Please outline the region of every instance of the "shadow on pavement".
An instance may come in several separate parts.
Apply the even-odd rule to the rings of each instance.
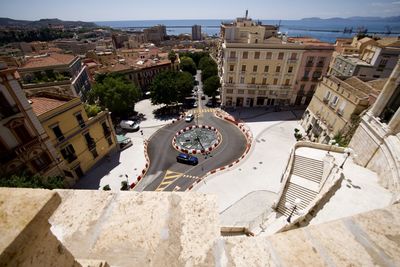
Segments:
[[[109,154],[109,157],[106,156],[101,160],[94,165],[90,171],[89,171],[74,185],[74,189],[93,189],[98,190],[100,185],[100,180],[106,175],[110,173],[110,171],[120,164],[120,151],[118,151],[113,153]]]
[[[303,114],[306,107],[301,106],[297,107],[285,107],[271,106],[269,107],[237,108],[225,108],[226,113],[227,112],[238,120],[241,120],[245,122],[257,122],[269,121],[292,120],[300,120]],[[291,112],[289,120],[286,115],[284,119],[281,114]],[[274,114],[274,112],[278,116],[264,116],[270,114]]]

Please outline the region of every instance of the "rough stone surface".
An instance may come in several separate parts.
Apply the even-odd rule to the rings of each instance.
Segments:
[[[43,190],[0,188],[0,266],[80,266],[71,254],[50,231],[50,225],[47,220],[60,203],[60,198],[58,194],[53,191]]]
[[[94,259],[106,259],[110,265],[127,266],[156,266],[165,265],[170,266],[195,265],[200,264],[213,265],[214,260],[213,253],[215,239],[219,234],[219,226],[214,197],[201,194],[169,193],[146,193],[124,192],[113,193],[98,191],[71,191],[61,190],[62,203],[51,219],[52,229],[55,234],[77,258]]]

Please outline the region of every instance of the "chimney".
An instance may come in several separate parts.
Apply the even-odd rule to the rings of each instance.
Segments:
[[[248,16],[248,10],[246,10],[245,17],[247,20]]]

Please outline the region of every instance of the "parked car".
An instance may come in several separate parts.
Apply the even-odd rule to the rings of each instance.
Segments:
[[[185,116],[185,120],[186,122],[190,122],[194,119],[194,115],[191,113],[190,113]]]
[[[185,153],[181,153],[176,157],[177,161],[177,162],[182,163],[194,165],[197,165],[198,163],[198,158]]]
[[[193,105],[194,108],[198,107],[198,105],[196,101]]]
[[[120,125],[121,128],[125,130],[132,131],[138,131],[139,129],[140,128],[138,123],[132,120],[122,120],[119,125]]]

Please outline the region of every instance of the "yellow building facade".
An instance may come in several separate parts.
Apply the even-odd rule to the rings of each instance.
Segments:
[[[337,134],[347,130],[346,127],[352,127],[353,120],[359,116],[364,110],[368,108],[373,100],[372,98],[378,94],[377,90],[368,83],[362,81],[355,77],[344,77],[326,76],[320,82],[314,95],[302,118],[301,123],[311,141],[323,143],[328,143]]]
[[[59,155],[59,160],[63,162],[66,167],[63,171],[66,178],[73,183],[82,176],[96,164],[101,159],[116,148],[117,141],[111,120],[108,111],[103,111],[93,117],[88,118],[83,105],[79,98],[66,96],[54,95],[46,94],[42,95],[38,94],[29,98],[33,109]]]

